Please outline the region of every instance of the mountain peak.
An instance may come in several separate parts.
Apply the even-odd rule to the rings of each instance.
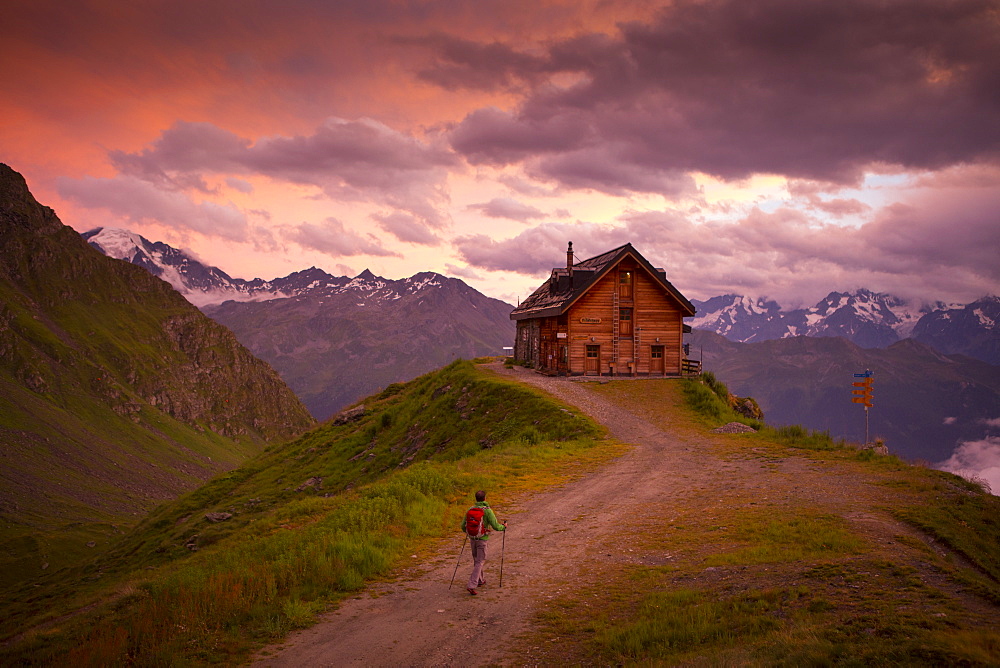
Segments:
[[[375,280],[379,278],[371,272],[368,268],[367,268],[355,277],[356,280],[370,281]]]
[[[12,214],[8,219],[4,235],[8,237],[7,229],[19,229],[23,232],[41,232],[47,234],[59,233],[64,227],[51,208],[38,203],[30,191],[24,177],[5,163],[0,163],[0,202],[3,210]]]

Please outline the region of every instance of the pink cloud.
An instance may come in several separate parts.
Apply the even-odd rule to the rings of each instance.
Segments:
[[[334,256],[372,255],[377,256],[400,256],[382,247],[372,235],[363,236],[346,228],[342,222],[333,218],[329,218],[321,224],[305,223],[291,227],[285,231],[285,237],[305,248],[313,249]]]
[[[498,197],[484,203],[469,205],[467,209],[479,211],[485,215],[494,218],[504,218],[524,222],[545,217],[546,213],[535,207],[524,204],[512,198],[506,197]]]
[[[127,221],[138,224],[151,221],[157,221],[179,230],[187,230],[204,234],[208,236],[240,241],[248,240],[250,229],[245,214],[233,205],[222,205],[206,201],[196,203],[183,193],[160,189],[149,182],[128,175],[111,179],[88,177],[77,179],[62,178],[58,182],[59,193],[64,197],[84,207],[103,209]]]

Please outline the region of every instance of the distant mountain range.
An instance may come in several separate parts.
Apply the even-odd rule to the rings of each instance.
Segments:
[[[967,305],[913,305],[895,297],[862,289],[849,293],[832,292],[813,307],[785,310],[774,301],[730,295],[693,302],[698,311],[689,340],[693,358],[704,354],[706,365],[738,394],[757,398],[770,422],[830,430],[834,436],[863,440],[863,409],[849,402],[852,374],[870,367],[877,372],[877,394],[872,423],[873,434],[887,436],[894,453],[935,462],[948,458],[958,442],[984,437],[986,421],[1000,416],[1000,338],[1000,299],[989,296]],[[91,243],[171,279],[182,293],[202,303],[206,313],[231,329],[250,350],[273,365],[317,417],[324,418],[350,402],[392,382],[408,379],[462,356],[494,354],[511,342],[510,305],[487,298],[457,280],[428,273],[393,282],[365,272],[355,278],[335,277],[314,268],[271,281],[233,279],[164,244],[153,244],[129,232],[104,230],[86,235]],[[211,304],[226,296],[236,295],[241,301]]]
[[[851,402],[853,374],[873,371],[874,397],[869,417],[871,438],[884,437],[891,452],[907,459],[937,463],[949,458],[960,443],[981,441],[1000,435],[1000,367],[962,355],[946,355],[913,339],[904,339],[885,348],[863,348],[841,337],[799,337],[742,344],[703,330],[694,330],[689,337],[695,356],[703,355],[704,364],[738,396],[754,396],[764,412],[767,423],[774,425],[800,424],[814,430],[827,430],[835,437],[864,442],[864,408]]]
[[[692,300],[699,312],[690,323],[692,328],[715,332],[732,341],[751,343],[799,336],[820,337],[842,337],[863,348],[884,348],[906,338],[912,338],[947,354],[963,354],[1000,366],[1000,296],[987,296],[969,304],[912,304],[893,296],[861,289],[850,293],[832,292],[813,307],[785,310],[775,301],[735,295],[720,296],[704,301]]]
[[[458,279],[426,271],[398,281],[379,277],[367,270],[352,278],[335,276],[315,267],[269,281],[235,279],[217,268],[205,265],[185,252],[121,229],[99,228],[82,235],[91,246],[109,255],[141,266],[167,282],[210,317],[232,330],[240,341],[256,355],[272,365],[317,418],[324,419],[354,401],[392,383],[409,380],[458,359],[501,354],[503,347],[512,345],[515,329],[509,315],[514,306],[485,296]]]

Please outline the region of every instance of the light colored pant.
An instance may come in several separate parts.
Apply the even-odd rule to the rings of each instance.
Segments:
[[[483,540],[470,538],[469,540],[471,547],[472,556],[474,565],[467,586],[473,589],[479,586],[483,579],[482,574],[487,555],[487,541]]]

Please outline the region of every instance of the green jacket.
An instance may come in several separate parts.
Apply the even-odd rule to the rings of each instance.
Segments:
[[[485,502],[476,502],[472,507],[485,508],[484,518],[486,522],[487,526],[497,531],[505,531],[505,526],[497,521],[496,517],[493,511],[490,507],[488,503],[484,501]],[[461,528],[464,534],[466,531],[466,520],[464,515],[463,517]],[[479,538],[479,540],[487,540],[490,534],[486,533],[483,537]]]

